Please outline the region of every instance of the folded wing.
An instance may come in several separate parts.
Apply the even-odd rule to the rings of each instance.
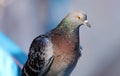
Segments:
[[[43,36],[40,36],[34,39],[31,45],[30,50],[28,55],[28,59],[26,63],[23,68],[22,72],[22,76],[42,76],[46,74],[48,72],[51,65],[54,59],[53,51],[52,44],[50,40],[47,36],[41,35]]]

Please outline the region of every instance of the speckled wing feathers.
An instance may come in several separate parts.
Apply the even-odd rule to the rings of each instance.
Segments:
[[[28,55],[28,59],[25,65],[25,67],[24,65],[22,72],[23,70],[22,76],[43,76],[49,69],[53,61],[54,57],[53,53],[52,44],[48,37],[43,35],[41,36],[40,36],[34,39],[31,45],[30,50]],[[26,70],[27,68],[27,72]]]

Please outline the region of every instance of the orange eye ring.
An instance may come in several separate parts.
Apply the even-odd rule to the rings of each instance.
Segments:
[[[76,17],[80,20],[81,19],[80,16],[78,16]]]

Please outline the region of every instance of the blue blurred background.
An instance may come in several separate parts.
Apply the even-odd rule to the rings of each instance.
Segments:
[[[88,15],[88,20],[91,23],[92,27],[89,29],[90,28],[84,27],[83,26],[80,28],[80,43],[84,49],[82,50],[82,57],[79,59],[79,61],[74,71],[72,72],[71,76],[120,76],[120,59],[119,58],[120,57],[120,9],[119,8],[120,7],[120,0],[0,0],[0,32],[3,32],[4,33],[4,35],[7,35],[7,38],[10,38],[12,40],[13,43],[16,43],[14,46],[18,47],[19,46],[21,53],[21,54],[18,51],[17,56],[9,52],[9,49],[5,51],[3,50],[3,46],[0,45],[0,66],[6,66],[5,68],[1,70],[1,67],[0,67],[0,76],[10,76],[10,75],[5,75],[3,74],[6,70],[5,69],[9,68],[9,66],[13,68],[13,67],[18,67],[18,69],[15,69],[16,71],[14,71],[13,75],[11,75],[11,76],[16,76],[14,74],[18,75],[16,73],[19,75],[20,70],[17,70],[21,68],[24,63],[24,62],[26,60],[26,55],[25,54],[27,54],[29,50],[30,43],[31,44],[32,41],[37,36],[41,34],[43,34],[53,28],[63,19],[64,16],[69,12],[75,10],[85,11],[87,14]],[[6,56],[9,56],[6,59],[8,59],[8,62],[6,62],[6,65],[5,64],[2,64],[4,59]],[[11,58],[13,62],[11,62],[8,67],[6,65],[8,65],[7,63],[9,63],[11,61]],[[21,64],[18,66],[18,63],[16,62],[16,60]],[[15,65],[12,67],[12,63]],[[11,69],[9,72],[12,73]],[[5,40],[6,41],[6,45],[8,42]],[[5,49],[6,47],[4,47]],[[22,58],[22,60],[20,58]]]

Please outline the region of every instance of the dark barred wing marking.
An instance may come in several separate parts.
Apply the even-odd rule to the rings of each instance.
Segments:
[[[53,51],[52,44],[48,37],[46,36],[40,36],[36,38],[35,38],[32,43],[30,49],[28,56],[28,59],[24,67],[23,66],[22,76],[42,76],[47,72],[48,72],[49,69],[54,59]]]

